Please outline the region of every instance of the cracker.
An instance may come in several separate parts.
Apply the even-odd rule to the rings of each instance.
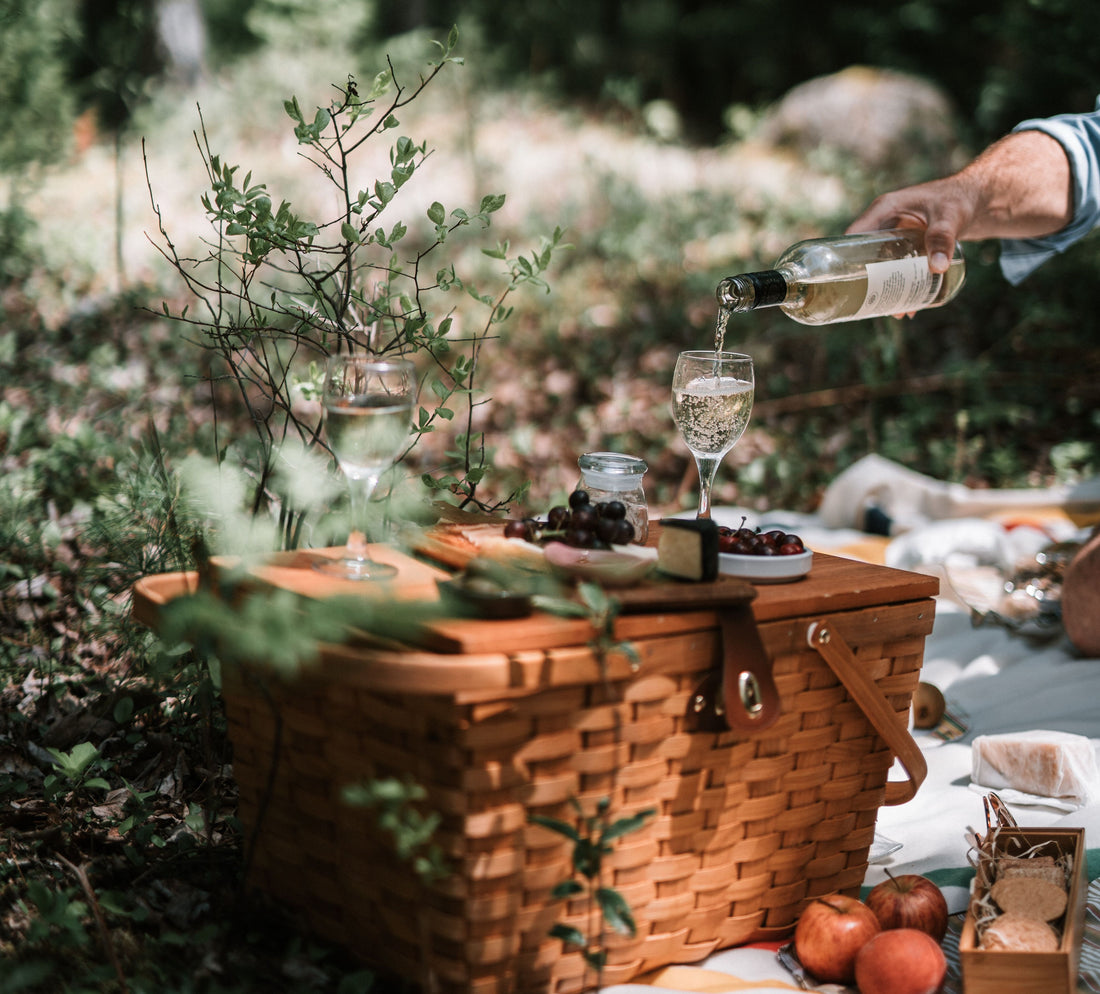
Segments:
[[[1064,887],[1038,877],[1018,876],[997,880],[990,889],[990,894],[1002,911],[1046,922],[1059,918],[1066,911],[1067,895]]]
[[[1007,879],[1017,877],[1033,877],[1042,879],[1063,888],[1065,887],[1065,873],[1052,856],[1036,856],[1032,857],[1001,857],[996,862],[997,879]]]
[[[1021,952],[1056,952],[1060,946],[1060,939],[1052,927],[1044,922],[1012,912],[1007,912],[999,916],[984,929],[980,944],[981,949]]]

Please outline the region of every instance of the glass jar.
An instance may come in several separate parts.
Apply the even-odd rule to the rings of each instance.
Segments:
[[[645,544],[648,534],[648,509],[642,481],[648,467],[645,461],[637,457],[615,452],[593,452],[582,455],[577,461],[582,475],[577,488],[586,490],[593,504],[618,500],[626,507],[627,519],[634,526],[636,543]]]

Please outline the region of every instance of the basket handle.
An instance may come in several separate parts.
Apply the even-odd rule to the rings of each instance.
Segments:
[[[927,774],[927,763],[919,747],[877,686],[860,665],[848,645],[825,620],[811,622],[807,632],[807,641],[823,658],[897,758],[907,774],[907,781],[887,781],[884,801],[885,805],[898,805],[913,798]]]

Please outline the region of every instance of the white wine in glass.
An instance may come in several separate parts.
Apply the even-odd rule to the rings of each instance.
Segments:
[[[365,520],[367,505],[382,475],[391,465],[408,438],[416,392],[416,378],[414,365],[405,359],[383,359],[366,356],[331,357],[327,363],[322,397],[328,443],[347,481],[350,500],[351,528],[344,554],[340,559],[323,559],[315,562],[315,568],[327,574],[358,580],[384,579],[397,574],[395,566],[375,561],[369,556]]]
[[[750,419],[754,396],[754,376],[752,358],[738,353],[706,351],[688,351],[679,354],[674,374],[672,392],[673,418],[682,437],[695,458],[700,481],[700,500],[697,518],[711,517],[711,489],[718,466],[725,455],[741,437]]]

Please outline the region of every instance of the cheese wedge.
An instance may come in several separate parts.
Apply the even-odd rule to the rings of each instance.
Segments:
[[[1010,788],[1045,797],[1069,799],[1082,805],[1100,794],[1100,781],[1094,749],[1089,739],[1083,736],[1057,731],[1035,730],[975,737],[972,746],[972,779],[974,783],[993,788]]]
[[[718,525],[711,519],[662,519],[658,546],[658,569],[671,576],[688,581],[712,581],[717,578],[719,566],[718,551]]]

